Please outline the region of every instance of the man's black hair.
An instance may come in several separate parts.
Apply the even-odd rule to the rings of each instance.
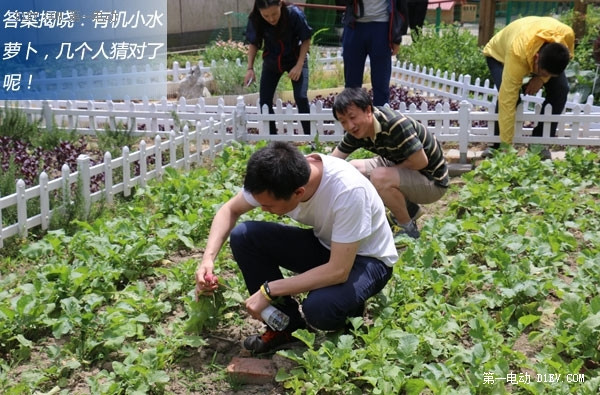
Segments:
[[[553,75],[561,74],[567,66],[570,60],[570,54],[568,48],[564,45],[560,43],[546,43],[539,49],[538,67],[548,72]]]
[[[304,155],[291,143],[279,141],[274,141],[269,143],[266,147],[260,149],[253,154],[248,161],[244,183],[244,188],[253,195],[262,193],[266,191],[270,193],[277,199],[288,200],[298,188],[307,184],[310,176],[310,167]]]
[[[373,110],[373,102],[367,91],[363,88],[345,88],[342,92],[337,95],[334,101],[333,108],[333,114],[335,119],[338,120],[338,114],[344,115],[349,107],[354,104],[359,108],[364,111],[370,108]]]

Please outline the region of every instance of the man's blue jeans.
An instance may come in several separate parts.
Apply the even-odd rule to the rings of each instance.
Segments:
[[[388,35],[389,22],[368,22],[364,23],[356,22],[353,27],[345,26],[342,39],[345,83],[345,87],[362,87],[364,70],[367,54],[370,58],[371,80],[373,92],[373,104],[380,107],[389,102],[390,94],[390,83],[392,62],[391,57],[391,50]]]
[[[255,293],[264,282],[283,278],[281,267],[296,273],[302,273],[329,261],[330,251],[319,242],[312,230],[270,222],[251,221],[238,224],[230,234],[230,246],[236,261],[242,272],[249,294]],[[336,330],[344,327],[347,317],[362,315],[366,300],[380,291],[391,278],[393,269],[374,257],[357,256],[347,282],[310,291],[302,303],[302,311],[306,320],[312,327],[323,330]],[[289,331],[305,326],[298,308],[298,304],[292,297],[284,297],[282,303],[278,307],[290,316]]]
[[[556,77],[551,78],[544,84],[545,94],[545,99],[542,105],[541,114],[544,114],[546,104],[552,104],[552,114],[561,114],[565,107],[569,88],[568,82],[565,73],[563,72]],[[486,61],[491,74],[492,79],[499,92],[502,82],[502,76],[504,64],[491,57],[486,57]],[[532,136],[539,137],[543,136],[543,123],[539,121],[532,131]],[[550,127],[551,137],[555,137],[558,123],[553,121]],[[499,135],[499,129],[498,122],[495,122],[494,135]],[[493,148],[498,148],[500,144],[495,144]],[[496,114],[498,111],[498,101],[496,107]],[[517,105],[520,101],[520,96],[517,102]]]

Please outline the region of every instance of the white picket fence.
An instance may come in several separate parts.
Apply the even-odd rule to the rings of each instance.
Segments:
[[[65,164],[61,170],[61,176],[51,180],[45,171],[40,174],[38,185],[27,188],[23,180],[16,181],[16,193],[4,197],[0,196],[0,241],[0,248],[4,247],[4,240],[14,235],[27,236],[28,230],[40,226],[44,230],[48,229],[51,216],[74,202],[73,191],[79,191],[83,199],[85,212],[89,212],[91,203],[102,199],[110,205],[117,193],[128,197],[134,187],[146,185],[149,180],[162,178],[166,167],[189,170],[193,163],[201,164],[204,158],[210,159],[235,137],[227,131],[234,128],[235,115],[217,122],[211,118],[204,127],[199,121],[192,132],[186,125],[181,133],[169,132],[166,140],[157,135],[151,145],[141,140],[137,151],[131,153],[129,147],[123,147],[120,158],[113,158],[109,152],[105,153],[103,162],[92,165],[91,157],[81,154],[77,160],[77,171],[71,172],[69,166]],[[16,207],[17,221],[4,227],[1,212],[10,207]],[[35,214],[28,212],[28,204],[32,200],[40,210]],[[92,180],[100,177],[101,189],[93,190]],[[58,203],[51,207],[53,201]],[[132,171],[135,167],[140,170]],[[113,181],[118,178],[118,182]]]
[[[139,149],[132,153],[125,146],[121,157],[114,159],[109,154],[105,154],[103,163],[92,165],[89,157],[79,157],[77,171],[71,173],[67,165],[63,166],[61,177],[49,181],[49,175],[42,172],[38,185],[27,188],[22,180],[17,181],[15,194],[0,198],[0,249],[4,240],[15,235],[26,236],[29,229],[40,226],[44,230],[48,228],[50,217],[57,208],[72,201],[71,190],[81,190],[87,210],[91,203],[103,199],[110,204],[116,194],[129,195],[132,188],[145,185],[148,180],[161,177],[166,166],[188,169],[192,163],[201,163],[204,157],[213,155],[231,141],[285,140],[290,141],[311,141],[318,137],[320,141],[340,142],[344,131],[334,119],[331,109],[323,108],[323,102],[312,103],[310,114],[299,114],[295,108],[278,100],[271,116],[264,108],[261,114],[258,104],[248,105],[238,96],[235,105],[229,105],[221,98],[216,105],[207,105],[204,99],[170,101],[165,98],[159,102],[126,100],[121,102],[67,101],[20,101],[16,103],[0,103],[19,107],[31,121],[41,120],[41,125],[47,127],[54,125],[84,134],[93,134],[106,128],[129,130],[146,138],[140,142]],[[403,86],[430,96],[444,98],[446,102],[429,111],[425,102],[419,107],[413,104],[399,103],[399,110],[426,124],[441,142],[458,143],[461,161],[466,162],[469,146],[473,144],[498,142],[499,138],[493,135],[493,122],[498,119],[495,113],[496,91],[488,81],[472,83],[470,76],[458,76],[403,64],[393,63],[392,84]],[[533,96],[523,96],[518,111],[514,143],[532,143],[562,145],[600,146],[600,107],[592,105],[591,95],[584,104],[576,97],[570,99],[562,115],[540,115],[542,96]],[[2,220],[2,211],[16,206],[17,222],[5,226]],[[545,122],[543,137],[531,137],[532,124],[541,120]],[[303,135],[300,121],[311,121],[311,135]],[[559,122],[556,138],[549,137],[550,121]],[[93,177],[102,177],[102,189],[91,191]],[[278,135],[269,135],[269,121],[276,121],[279,131]],[[171,72],[174,80],[179,80],[190,66]],[[339,52],[322,58],[331,63],[342,60]],[[30,200],[40,207],[36,213],[28,213],[27,207]],[[450,100],[460,103],[458,110],[450,110]],[[56,207],[51,207],[51,201],[60,201]],[[154,166],[148,166],[148,159],[153,160]],[[140,170],[132,173],[132,165]],[[545,114],[552,114],[548,107]],[[146,140],[154,141],[150,146]],[[169,158],[164,165],[163,158]]]

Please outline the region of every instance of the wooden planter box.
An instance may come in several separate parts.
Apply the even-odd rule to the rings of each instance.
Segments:
[[[454,21],[455,6],[456,0],[449,0],[445,1],[433,3],[429,3],[427,11],[426,18],[433,21],[433,23],[437,23],[436,17],[439,10],[441,13],[441,22],[447,24],[452,24]]]
[[[461,22],[475,22],[477,18],[477,4],[463,4],[461,7]]]
[[[441,22],[444,23],[448,24],[452,24],[454,20],[454,6],[451,7],[451,8],[447,10],[441,9]],[[427,12],[426,16],[428,20],[432,21],[432,23],[436,23],[437,8],[433,9],[428,9]]]

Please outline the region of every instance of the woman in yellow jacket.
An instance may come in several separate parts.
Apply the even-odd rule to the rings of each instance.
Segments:
[[[519,101],[521,88],[525,94],[535,95],[543,85],[545,89],[545,100],[542,106],[542,114],[547,104],[552,104],[552,114],[559,114],[563,111],[569,90],[567,79],[564,70],[573,54],[575,36],[572,28],[551,17],[530,16],[515,20],[492,37],[483,50],[493,80],[499,92],[497,105],[498,121],[495,125],[495,135],[499,135],[502,142],[511,144],[514,136],[515,120],[515,109]],[[532,131],[532,136],[542,136],[543,123],[539,123]],[[551,136],[554,137],[556,133],[557,123],[551,122]],[[543,150],[541,156],[550,159],[550,151]],[[523,78],[531,75],[529,82],[523,87]],[[488,148],[484,155],[492,155]],[[495,144],[494,148],[498,148],[500,144]]]

